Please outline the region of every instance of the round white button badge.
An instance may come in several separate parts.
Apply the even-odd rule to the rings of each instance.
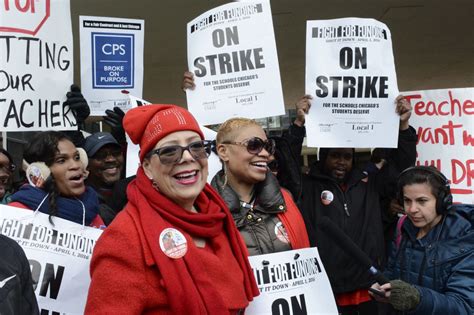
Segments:
[[[323,190],[321,194],[321,201],[324,205],[328,205],[333,201],[334,197],[333,193],[332,192],[328,190]]]
[[[278,222],[275,226],[274,230],[275,234],[280,241],[287,244],[289,243],[289,238],[286,230],[282,222]]]
[[[181,232],[176,229],[172,228],[165,228],[161,233],[159,238],[159,242],[161,250],[169,257],[174,259],[178,259],[182,257],[186,254],[187,250],[187,241],[185,237]]]

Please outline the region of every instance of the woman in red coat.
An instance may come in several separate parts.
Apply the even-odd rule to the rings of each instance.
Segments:
[[[239,314],[258,293],[246,256],[247,252],[226,205],[216,192],[206,183],[208,172],[207,158],[210,152],[210,142],[204,140],[203,134],[193,116],[185,109],[172,105],[148,105],[129,110],[124,119],[124,128],[134,143],[139,144],[141,165],[134,180],[127,189],[128,204],[101,236],[95,247],[91,265],[92,279],[86,309],[86,314],[157,314]]]

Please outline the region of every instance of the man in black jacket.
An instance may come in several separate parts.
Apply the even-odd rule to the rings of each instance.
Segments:
[[[408,123],[411,112],[411,106],[407,100],[400,96],[396,100],[396,111],[400,116],[400,125],[398,147],[394,149],[386,149],[386,158],[385,165],[379,170],[375,172],[360,171],[354,167],[354,148],[320,148],[319,161],[311,167],[309,174],[303,178],[303,190],[300,208],[306,221],[310,241],[312,246],[317,246],[335,294],[340,314],[377,314],[377,306],[375,302],[371,301],[367,291],[373,281],[366,270],[360,267],[355,260],[337,246],[331,238],[318,228],[317,224],[323,216],[328,217],[368,255],[376,267],[382,267],[385,259],[383,227],[382,225],[380,199],[389,193],[390,188],[400,172],[407,167],[414,165],[416,158],[416,132]]]
[[[89,159],[87,169],[89,173],[85,184],[92,187],[98,192],[100,207],[99,213],[105,224],[109,225],[115,216],[115,214],[109,206],[115,197],[113,194],[113,187],[121,178],[124,165],[124,156],[121,145],[116,140],[111,133],[103,132],[97,132],[86,138],[83,147],[87,154]]]
[[[29,263],[21,247],[13,240],[3,235],[0,235],[0,314],[19,315],[35,315],[39,313],[36,297],[33,288],[33,283]]]

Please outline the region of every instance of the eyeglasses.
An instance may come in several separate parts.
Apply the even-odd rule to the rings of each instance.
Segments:
[[[211,146],[212,142],[205,140],[193,142],[188,145],[184,147],[176,145],[167,146],[150,151],[147,155],[147,158],[150,158],[155,153],[159,158],[161,163],[166,165],[178,163],[180,161],[185,150],[187,150],[191,155],[196,160],[208,158],[211,152]]]
[[[264,148],[270,155],[274,154],[275,150],[275,142],[273,139],[269,139],[265,141],[258,137],[253,137],[241,142],[233,142],[229,141],[225,142],[221,142],[224,144],[231,144],[245,146],[248,152],[251,154],[258,155]]]
[[[95,155],[91,157],[93,159],[102,161],[107,159],[109,156],[113,156],[115,158],[121,157],[122,153],[121,149],[116,149],[114,150],[99,150]]]

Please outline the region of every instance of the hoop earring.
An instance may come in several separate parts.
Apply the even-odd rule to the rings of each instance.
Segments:
[[[223,178],[224,176],[223,182],[221,186],[222,189],[224,189],[227,184],[228,180],[227,174],[227,170],[225,162],[222,163],[223,167],[223,171],[224,175]]]

